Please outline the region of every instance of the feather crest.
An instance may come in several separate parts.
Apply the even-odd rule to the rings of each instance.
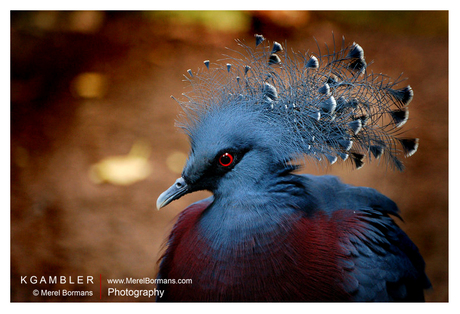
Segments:
[[[262,44],[266,39],[261,35],[256,35],[256,47],[252,48],[240,41],[236,41],[244,52],[231,50],[234,56],[226,56],[225,63],[209,69],[209,60],[205,61],[206,68],[193,73],[189,70],[190,92],[185,93],[187,99],[179,101],[185,112],[182,127],[189,134],[193,133],[193,129],[207,113],[221,107],[233,106],[247,109],[262,115],[267,131],[275,124],[279,139],[280,150],[287,154],[281,159],[288,160],[304,155],[313,157],[318,160],[327,160],[332,163],[339,157],[344,161],[349,155],[355,168],[361,168],[365,156],[377,158],[385,157],[388,163],[401,171],[404,166],[399,159],[401,155],[409,156],[415,152],[417,144],[397,138],[397,129],[407,121],[407,106],[413,98],[413,92],[410,86],[400,89],[394,89],[397,84],[384,75],[368,72],[363,48],[355,43],[346,47],[343,39],[341,48],[325,55],[290,52],[283,48],[277,41],[271,46]]]

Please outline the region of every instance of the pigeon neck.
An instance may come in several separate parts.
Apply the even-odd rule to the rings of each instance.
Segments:
[[[256,224],[269,224],[277,221],[279,217],[292,214],[297,206],[298,201],[296,195],[305,195],[304,187],[296,183],[299,177],[290,173],[290,167],[276,172],[272,172],[263,176],[263,179],[259,178],[247,179],[251,176],[246,176],[244,180],[228,180],[228,184],[221,186],[218,190],[214,191],[214,200],[211,206],[205,212],[204,219],[210,221],[214,220],[213,224],[218,225],[241,226],[250,226]],[[293,194],[295,189],[303,190]],[[283,204],[283,206],[276,205]]]

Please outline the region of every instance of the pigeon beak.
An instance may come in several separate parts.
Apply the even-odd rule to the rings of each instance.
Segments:
[[[181,177],[177,179],[173,185],[165,191],[158,197],[156,205],[158,210],[167,205],[171,202],[177,199],[178,199],[189,192],[189,188],[187,184],[184,179]]]

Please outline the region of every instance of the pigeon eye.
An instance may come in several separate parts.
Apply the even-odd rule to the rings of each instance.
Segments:
[[[228,167],[229,166],[233,163],[234,159],[234,158],[231,154],[227,153],[225,153],[219,157],[219,164],[224,167]]]

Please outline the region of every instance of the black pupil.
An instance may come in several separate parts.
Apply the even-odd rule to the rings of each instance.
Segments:
[[[227,166],[231,163],[232,159],[231,158],[228,154],[225,154],[221,156],[220,161],[222,165]]]

